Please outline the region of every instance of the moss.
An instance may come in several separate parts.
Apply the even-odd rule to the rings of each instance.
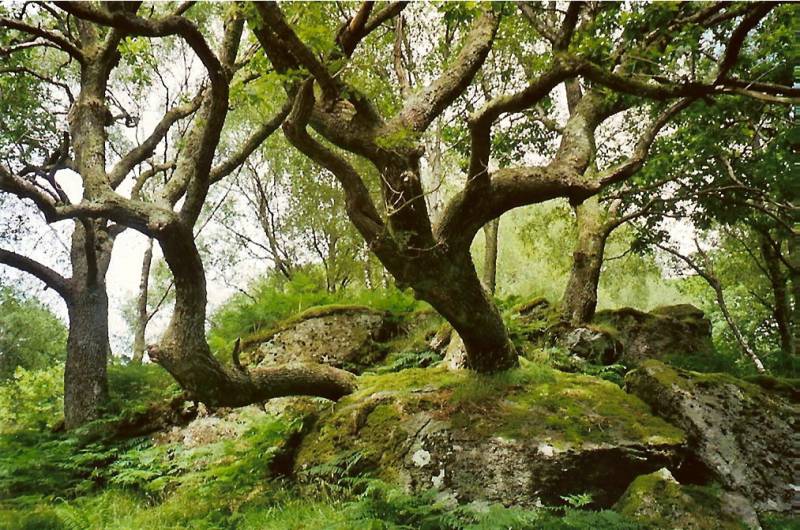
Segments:
[[[786,398],[796,403],[800,402],[800,379],[796,378],[783,378],[760,374],[758,375],[747,376],[743,378],[746,381],[757,385],[764,389]]]
[[[713,486],[683,486],[676,481],[667,470],[663,469],[653,473],[637,477],[629,486],[614,508],[621,515],[637,520],[654,528],[691,528],[699,530],[745,529],[743,523],[722,510],[721,491]]]
[[[698,372],[671,367],[657,360],[648,360],[641,363],[639,369],[655,379],[660,385],[667,387],[675,386],[690,391],[696,387],[709,387],[723,385],[730,385],[735,386],[749,399],[765,402],[767,397],[764,392],[764,385],[770,385],[769,378],[751,378],[754,382],[738,378],[726,373],[710,373]],[[779,384],[776,379],[775,384]],[[759,382],[764,384],[755,384]]]
[[[491,375],[481,375],[466,371],[450,371],[442,367],[404,370],[393,374],[361,376],[358,391],[339,402],[329,417],[323,418],[314,434],[305,440],[297,461],[301,467],[328,462],[347,451],[360,450],[384,478],[395,473],[391,468],[402,460],[401,452],[420,427],[415,422],[415,414],[425,411],[434,419],[449,422],[452,428],[463,430],[476,437],[500,436],[518,440],[541,440],[560,448],[609,443],[624,443],[646,445],[678,445],[685,441],[684,432],[650,413],[649,407],[637,398],[627,394],[614,384],[594,377],[564,373],[539,365],[525,362],[521,368]]]

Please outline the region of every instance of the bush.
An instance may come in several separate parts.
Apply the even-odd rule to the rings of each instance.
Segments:
[[[12,378],[0,385],[0,434],[24,430],[38,430],[50,428],[60,421],[63,416],[63,376],[64,366],[61,362],[39,370],[29,370],[22,367],[17,367]]]
[[[48,308],[39,301],[27,298],[11,289],[0,287],[0,381],[13,377],[17,367],[33,370],[44,369],[55,363],[65,360],[67,331],[60,319]]]

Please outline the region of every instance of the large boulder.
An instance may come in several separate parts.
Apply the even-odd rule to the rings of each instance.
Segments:
[[[725,530],[760,529],[758,518],[750,503],[739,494],[723,491],[710,487],[681,485],[665,467],[653,473],[641,476],[634,480],[620,499],[614,506],[614,510],[651,528],[673,528],[685,530]]]
[[[389,313],[360,306],[324,306],[307,310],[276,328],[246,339],[243,344],[243,361],[252,365],[269,366],[299,362],[322,363],[359,373],[382,359],[386,354],[386,348],[381,344],[397,333],[398,325]]]
[[[483,376],[465,371],[451,371],[443,368],[411,369],[393,374],[362,376],[358,392],[339,401],[327,416],[322,416],[314,430],[303,440],[294,469],[300,478],[334,480],[341,474],[367,473],[416,491],[436,488],[443,494],[460,501],[482,500],[520,506],[560,503],[562,495],[590,493],[597,506],[610,506],[636,476],[667,466],[677,466],[682,458],[685,439],[682,431],[651,414],[646,404],[611,383],[585,375],[569,374],[530,364],[522,368],[493,376]]]
[[[712,355],[714,350],[711,335],[711,324],[702,311],[689,304],[657,307],[649,313],[630,308],[601,311],[596,314],[594,323],[615,330],[617,337],[624,346],[622,361],[629,365],[636,365],[649,358],[664,359],[674,355]]]
[[[699,462],[726,488],[740,493],[749,499],[758,511],[783,512],[790,511],[798,488],[796,471],[800,465],[800,407],[767,392],[759,386],[738,379],[726,374],[703,374],[673,368],[654,360],[648,360],[626,376],[627,389],[650,405],[655,413],[684,429],[687,433],[690,449]]]

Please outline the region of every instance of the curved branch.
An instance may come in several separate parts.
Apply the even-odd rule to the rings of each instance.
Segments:
[[[86,62],[86,58],[80,49],[75,46],[71,41],[62,35],[52,31],[46,30],[40,27],[27,24],[18,20],[12,19],[5,17],[0,17],[0,27],[5,27],[40,37],[52,43],[59,49],[63,51],[82,64]]]
[[[196,96],[192,100],[167,111],[148,137],[138,146],[131,151],[115,164],[108,176],[112,189],[116,189],[134,167],[153,154],[154,150],[166,135],[173,124],[179,120],[188,116],[199,108],[203,98],[202,93]]]
[[[286,21],[277,3],[269,2],[258,2],[254,4],[259,15],[279,39],[284,42],[292,54],[314,77],[319,83],[326,98],[330,100],[336,100],[339,92],[337,84],[325,66],[316,58],[314,54],[302,41]]]
[[[464,45],[450,68],[443,72],[440,77],[407,101],[403,109],[391,121],[388,127],[408,129],[415,132],[424,132],[432,121],[444,111],[468,86],[484,62],[491,48],[499,23],[499,17],[490,9],[477,18],[465,39]]]
[[[227,76],[221,63],[209,46],[202,34],[192,22],[182,16],[170,15],[154,20],[142,18],[126,12],[117,10],[110,12],[100,9],[95,9],[90,3],[68,2],[54,2],[59,8],[75,17],[120,30],[123,34],[153,37],[162,37],[172,35],[180,35],[190,46],[207,69],[212,85],[223,84],[227,85]]]
[[[343,189],[346,197],[346,210],[351,220],[368,243],[374,242],[383,230],[384,224],[360,175],[347,161],[312,138],[306,129],[313,110],[314,102],[311,82],[306,81],[295,99],[294,106],[283,126],[284,133],[289,141],[302,152],[317,163],[331,172],[339,182]]]
[[[212,168],[210,176],[211,183],[215,183],[228,175],[242,165],[245,161],[273,132],[279,128],[288,114],[292,107],[293,102],[291,100],[286,102],[276,115],[262,124],[259,128],[255,130],[247,140],[229,158]]]
[[[0,248],[0,264],[8,266],[32,275],[44,283],[47,287],[52,289],[58,293],[64,300],[69,301],[72,296],[70,281],[52,269],[38,262],[27,257],[8,250]]]
[[[657,117],[655,121],[642,134],[639,139],[630,158],[624,162],[616,165],[600,174],[596,181],[600,187],[604,187],[614,183],[619,182],[628,178],[639,170],[646,160],[650,147],[658,134],[665,125],[678,113],[695,101],[695,98],[683,98],[671,105]]]

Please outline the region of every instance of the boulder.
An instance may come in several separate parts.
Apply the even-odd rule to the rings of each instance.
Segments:
[[[648,403],[655,413],[686,431],[690,449],[695,457],[722,486],[745,496],[759,512],[786,512],[792,510],[792,502],[798,488],[796,471],[800,465],[800,407],[766,391],[760,387],[726,374],[704,374],[672,368],[658,361],[649,360],[627,375],[625,380],[627,389]]]
[[[396,333],[398,326],[388,313],[360,306],[324,306],[305,311],[277,328],[246,339],[241,347],[245,352],[242,356],[243,362],[251,365],[269,366],[299,362],[322,363],[359,373],[382,359],[386,354],[386,350],[381,343],[386,341]]]
[[[685,530],[722,530],[761,529],[758,518],[752,506],[741,495],[709,487],[680,485],[667,468],[662,468],[656,472],[636,478],[615,505],[614,510],[651,528],[673,528]]]
[[[560,341],[569,353],[577,356],[594,364],[605,365],[610,365],[618,362],[623,355],[623,345],[612,333],[594,326],[585,326],[572,329],[565,333]]]
[[[673,305],[656,308],[648,313],[629,308],[601,311],[596,314],[593,322],[599,325],[614,329],[617,337],[624,346],[622,361],[629,365],[636,365],[649,358],[664,359],[674,355],[711,355],[714,350],[711,335],[711,324],[702,311],[689,304]]]
[[[685,437],[681,430],[652,415],[644,403],[611,383],[588,376],[565,373],[525,362],[522,368],[487,377],[466,371],[452,371],[441,367],[405,370],[394,374],[361,376],[359,390],[337,403],[330,413],[321,417],[298,451],[295,467],[296,476],[306,480],[335,480],[343,475],[365,473],[405,487],[409,492],[435,488],[442,494],[459,501],[484,501],[531,507],[541,503],[562,504],[561,495],[590,493],[596,506],[610,506],[636,476],[664,467],[677,465],[682,460]]]

